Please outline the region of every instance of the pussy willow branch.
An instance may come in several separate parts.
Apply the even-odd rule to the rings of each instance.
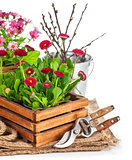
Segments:
[[[72,37],[70,41],[69,42],[68,48],[67,48],[66,52],[69,50],[71,43],[76,34],[76,32],[83,17],[85,11],[86,11],[88,4],[86,4],[84,10],[82,12],[81,16],[77,25],[74,32]]]
[[[76,2],[73,6],[73,7],[69,21],[66,28],[65,34],[67,34],[68,30],[70,24],[73,19],[73,16],[76,5]]]
[[[100,36],[96,38],[86,45],[81,48],[82,49],[83,49],[89,46],[95,41],[104,36],[106,33],[105,33]]]
[[[56,23],[58,27],[60,33],[61,33],[61,29],[59,23],[57,15],[58,12],[55,8],[55,6],[53,2],[52,5],[54,12],[56,20]]]
[[[59,23],[57,14],[58,12],[55,7],[54,3],[52,3],[52,5],[54,12],[56,20],[56,23],[58,27],[59,31],[60,34],[61,32],[60,24]],[[61,57],[67,58],[65,56],[65,45],[63,42],[63,49],[61,49],[63,54],[64,54],[64,56]],[[63,58],[63,60],[64,60],[64,59]]]
[[[42,27],[42,28],[47,35],[52,42],[52,38],[51,37],[45,29],[45,28],[42,22],[40,23]],[[52,43],[52,44],[58,53],[58,50],[54,43]]]
[[[49,28],[46,21],[45,20],[45,16],[42,14],[43,21],[45,25],[45,26],[49,32],[51,36],[53,39],[52,41],[56,43],[59,48],[60,48],[59,42],[55,39],[54,35],[51,31],[51,28]],[[63,51],[63,50],[62,49],[62,51]]]
[[[54,31],[54,35],[58,41],[58,37],[56,32],[56,28],[57,28],[54,24],[54,22],[52,16],[50,12],[48,12],[50,20],[51,20],[51,24],[52,26]]]
[[[66,28],[65,34],[67,34],[70,24],[73,19],[73,16],[76,5],[76,2],[73,6],[73,7],[70,17],[69,21]],[[63,55],[64,53],[65,62],[67,60],[65,48],[65,41],[63,45],[64,51]]]

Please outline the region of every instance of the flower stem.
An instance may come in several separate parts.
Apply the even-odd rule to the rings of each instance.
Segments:
[[[59,53],[58,58],[59,60],[60,58],[61,51],[64,41],[66,40],[62,40],[62,42]]]
[[[56,88],[58,84],[58,79],[59,81],[58,77],[57,77],[55,85],[55,89]]]
[[[44,106],[43,102],[35,95],[35,98]],[[30,86],[31,93],[32,92],[34,92],[32,87]]]
[[[2,62],[3,64],[2,59],[1,57],[0,59],[1,67],[0,65],[1,69],[1,84],[3,80],[3,79],[2,66]]]
[[[22,65],[21,64],[21,59],[20,61],[20,69],[24,79],[25,81],[25,76]]]
[[[74,64],[73,73],[71,78],[73,78],[74,73],[75,69],[75,67],[77,60],[78,56],[76,54],[76,58]]]
[[[48,66],[48,49],[47,52],[47,56],[46,61],[47,59],[47,68]]]

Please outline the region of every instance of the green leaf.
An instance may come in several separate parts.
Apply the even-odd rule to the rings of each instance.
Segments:
[[[68,67],[69,68],[73,68],[73,63],[71,59],[69,57],[66,62]]]
[[[31,102],[27,97],[23,96],[23,101],[29,102],[27,103],[30,104],[31,104]]]
[[[68,69],[68,66],[66,65],[60,65],[59,70],[60,71],[64,72],[64,71]]]
[[[54,88],[52,92],[54,96],[54,100],[58,100],[57,99],[60,95],[62,93],[62,89],[58,87],[57,87],[55,88]]]
[[[66,101],[70,99],[70,96],[67,96],[66,98],[58,102],[59,103],[61,103]]]
[[[22,59],[24,60],[28,63],[32,64],[37,65],[37,61],[39,57],[40,53],[39,51],[31,51],[29,52],[28,52],[27,56],[26,56]]]
[[[20,85],[20,79],[16,79],[14,86],[15,92],[17,93],[19,85]]]
[[[32,103],[32,109],[38,109],[40,107],[40,103],[36,101]]]
[[[63,90],[64,93],[68,93],[71,92],[80,81],[80,79],[74,79],[73,81],[66,86]]]
[[[56,61],[50,63],[50,68],[54,70],[52,71],[56,71],[58,69],[59,65]]]
[[[48,103],[47,97],[42,97],[42,100],[45,106],[46,107]]]

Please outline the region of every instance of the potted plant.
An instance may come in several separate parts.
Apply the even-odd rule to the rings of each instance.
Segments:
[[[34,40],[39,37],[39,33],[40,33],[36,27],[31,31],[30,31],[28,35],[26,33],[26,29],[29,25],[30,27],[31,20],[29,20],[23,17],[17,13],[13,12],[5,12],[0,10],[0,54],[1,56],[6,54],[1,60],[1,67],[3,63],[3,73],[14,71],[17,67],[15,65],[19,60],[19,58],[15,55],[14,54],[15,50],[16,50],[19,48],[27,50],[25,51],[34,50],[33,48],[27,45],[31,40]]]
[[[68,23],[64,32],[64,34],[62,34],[62,30],[61,26],[59,22],[58,15],[58,11],[56,8],[54,3],[53,2],[52,6],[54,14],[55,20],[50,12],[48,12],[50,21],[51,24],[49,25],[46,20],[46,17],[43,13],[42,16],[42,23],[41,21],[42,28],[43,30],[52,42],[54,49],[55,47],[56,52],[52,54],[51,52],[50,56],[52,57],[53,56],[57,57],[60,51],[59,50],[60,46],[61,47],[61,51],[60,58],[62,62],[66,62],[69,56],[72,59],[73,63],[76,61],[74,78],[78,78],[76,76],[80,69],[84,72],[86,73],[87,77],[92,73],[94,67],[93,58],[88,54],[87,53],[87,47],[88,47],[94,42],[100,38],[105,35],[105,33],[79,48],[85,52],[85,54],[81,56],[76,60],[76,56],[75,55],[70,48],[73,41],[76,35],[77,35],[77,31],[82,20],[84,14],[87,8],[88,4],[85,5],[84,9],[81,14],[78,22],[75,28],[71,37],[70,37],[67,35],[69,30],[70,25],[74,18],[73,18],[75,11],[76,8],[76,4],[73,4],[73,5],[70,17],[68,21]],[[83,81],[77,85],[76,89],[77,89],[77,91],[75,90],[73,91],[80,94],[85,96],[85,95],[87,80],[85,81]],[[69,43],[67,40],[67,46],[65,42],[66,41],[59,41],[59,37],[57,35],[58,31],[60,35],[65,36],[67,37],[65,38],[69,38]],[[91,73],[88,74],[89,68],[91,65]]]
[[[86,75],[82,70],[78,74],[78,78],[73,79],[73,77],[75,66],[69,57],[66,62],[62,63],[60,59],[61,47],[58,57],[50,58],[48,48],[53,45],[49,40],[45,40],[40,43],[41,49],[46,51],[46,58],[41,60],[37,55],[34,59],[34,51],[32,51],[27,53],[24,49],[17,49],[14,53],[19,60],[18,67],[15,72],[12,72],[4,74],[0,71],[0,116],[4,117],[6,122],[19,131],[20,135],[26,139],[32,142],[35,146],[39,146],[58,139],[63,135],[65,131],[69,130],[72,126],[74,121],[78,118],[83,116],[87,116],[88,112],[84,107],[88,105],[88,99],[74,94],[70,93],[81,80],[86,80]],[[75,56],[79,58],[80,52],[74,51]],[[62,40],[67,38],[60,36]],[[82,51],[83,55],[85,53]]]

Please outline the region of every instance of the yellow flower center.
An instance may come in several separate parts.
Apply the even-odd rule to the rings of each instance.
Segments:
[[[32,83],[32,80],[29,80],[30,83]]]
[[[47,44],[44,44],[45,47]]]
[[[31,71],[28,71],[28,73],[31,73]]]

